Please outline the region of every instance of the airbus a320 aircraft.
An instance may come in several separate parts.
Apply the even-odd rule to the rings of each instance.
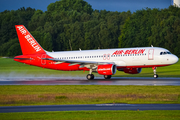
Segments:
[[[167,49],[156,47],[143,47],[137,48],[109,49],[87,50],[54,52],[49,52],[44,50],[39,44],[25,27],[26,26],[20,25],[15,25],[21,48],[23,55],[18,56],[14,57],[14,60],[23,63],[40,67],[45,68],[58,70],[69,71],[76,71],[80,70],[85,71],[89,71],[89,75],[88,73],[87,78],[88,80],[93,79],[94,79],[94,74],[93,76],[92,72],[96,72],[101,75],[104,75],[105,80],[106,79],[110,79],[112,74],[113,76],[116,72],[116,70],[123,71],[126,73],[133,74],[137,74],[141,72],[142,68],[147,68],[151,67],[154,71],[154,78],[157,78],[158,76],[156,73],[156,68],[159,67],[166,66],[174,64],[178,61],[178,57],[170,53]]]

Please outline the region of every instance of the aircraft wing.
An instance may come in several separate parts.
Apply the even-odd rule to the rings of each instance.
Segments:
[[[56,64],[65,63],[70,63],[70,65],[76,65],[77,64],[82,65],[93,64],[97,65],[108,64],[114,64],[114,62],[105,62],[91,61],[87,61],[73,60],[66,60],[68,59],[65,60],[61,59],[47,58],[41,58],[45,60],[50,60],[55,61],[58,63]]]

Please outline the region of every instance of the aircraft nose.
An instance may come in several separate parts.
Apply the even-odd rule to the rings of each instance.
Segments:
[[[173,55],[170,59],[173,64],[177,63],[179,59],[176,55]]]

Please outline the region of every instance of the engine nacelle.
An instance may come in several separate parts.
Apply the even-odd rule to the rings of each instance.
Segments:
[[[123,72],[130,74],[139,74],[142,70],[142,68],[126,68],[122,70],[125,71]]]
[[[106,65],[99,65],[97,69],[98,74],[105,75],[111,75],[115,74],[117,69],[116,66],[117,65],[112,64],[108,64]]]

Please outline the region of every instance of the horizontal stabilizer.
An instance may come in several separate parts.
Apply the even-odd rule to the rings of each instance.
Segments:
[[[25,60],[32,60],[32,58],[15,58],[13,59]]]

